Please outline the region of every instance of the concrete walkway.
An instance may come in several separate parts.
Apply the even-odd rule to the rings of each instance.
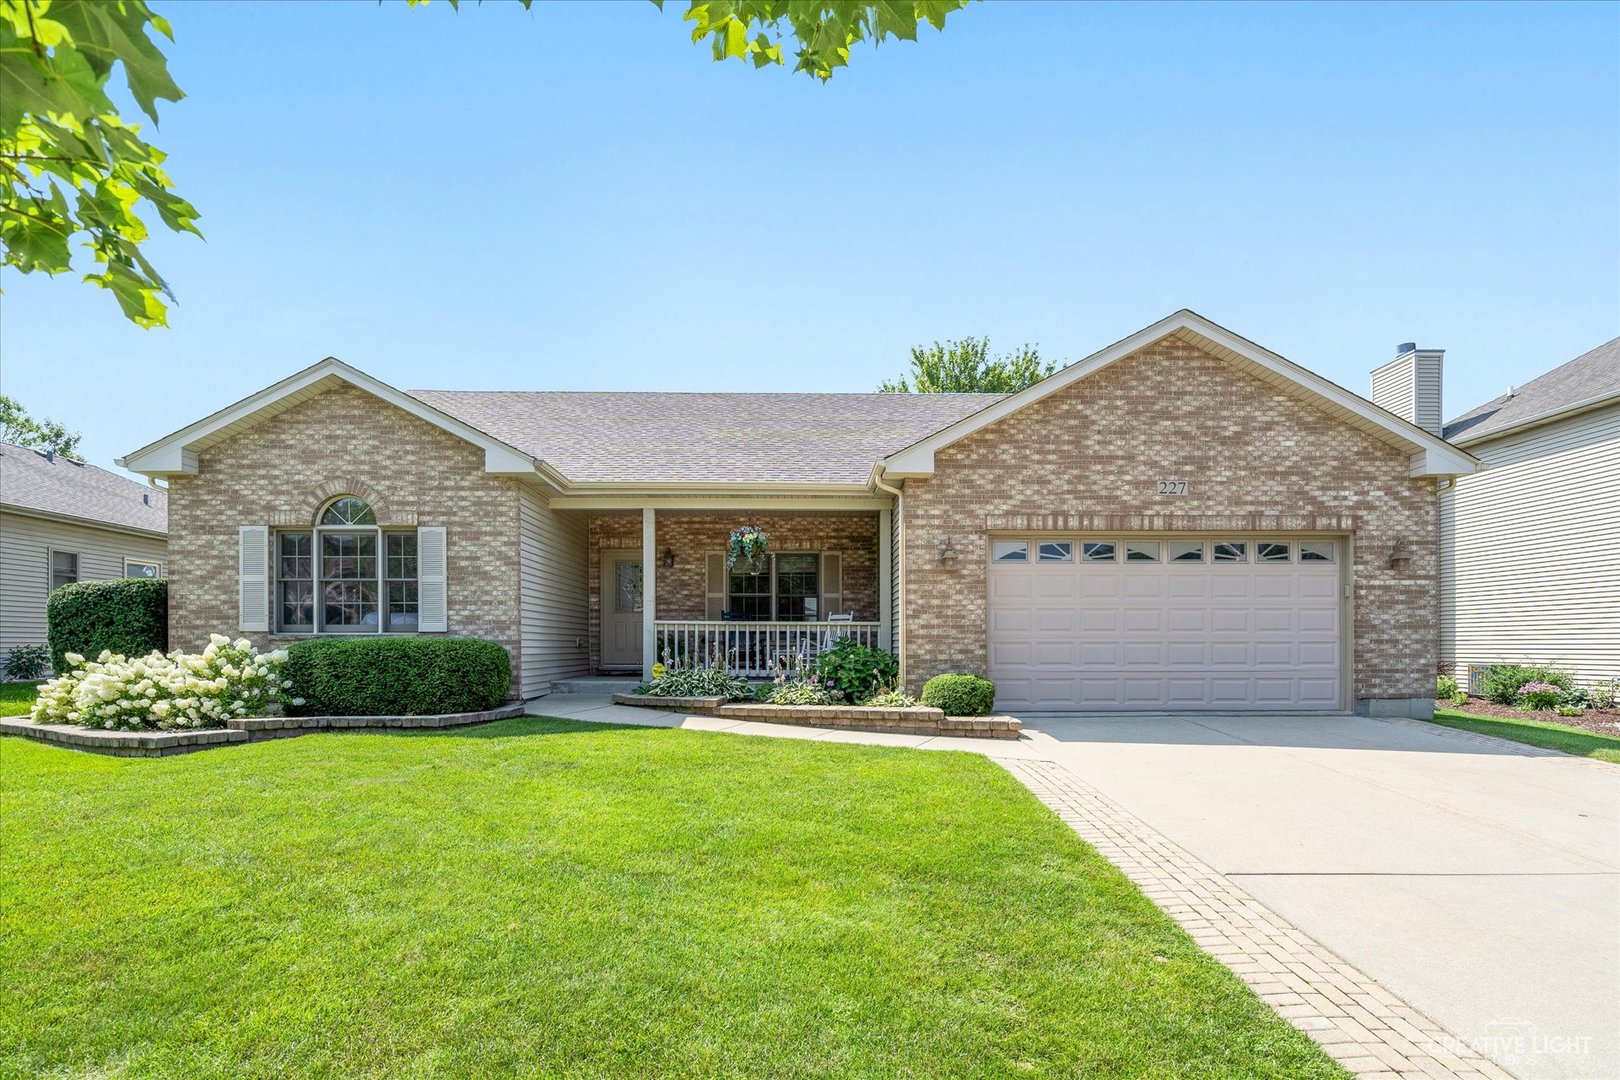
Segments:
[[[1417,722],[1317,716],[1025,716],[1026,737],[1015,741],[852,733],[651,713],[582,696],[558,695],[531,704],[530,713],[588,720],[984,753],[1002,762],[1266,999],[1358,1074],[1373,1076],[1491,1076],[1493,1060],[1523,1078],[1620,1078],[1620,769]]]

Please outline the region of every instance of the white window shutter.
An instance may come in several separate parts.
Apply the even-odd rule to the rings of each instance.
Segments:
[[[842,582],[842,555],[833,553],[823,553],[821,560],[821,579],[822,611],[820,618],[824,620],[832,615],[843,613]]]
[[[418,630],[424,632],[446,632],[448,628],[447,603],[447,538],[445,526],[421,527],[417,530],[418,564]]]
[[[269,632],[270,627],[269,574],[269,528],[265,526],[239,526],[239,631]]]
[[[719,620],[723,617],[726,606],[727,578],[724,553],[715,552],[706,555],[706,618],[710,620]]]

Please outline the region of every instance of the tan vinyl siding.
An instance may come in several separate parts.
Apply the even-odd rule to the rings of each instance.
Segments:
[[[162,563],[166,561],[166,542],[157,538],[0,511],[0,660],[12,647],[46,642],[45,608],[50,578],[48,552],[52,549],[73,552],[79,555],[79,581],[124,577],[124,559]]]
[[[589,674],[587,596],[586,517],[552,510],[538,494],[524,488],[520,494],[520,628],[522,659],[521,697],[530,698],[546,692],[554,680]]]
[[[1570,670],[1583,684],[1620,676],[1620,518],[1620,406],[1613,406],[1468,448],[1486,463],[1482,473],[1461,479],[1440,497],[1442,560],[1442,657],[1464,672],[1466,665],[1505,661],[1553,664]]]

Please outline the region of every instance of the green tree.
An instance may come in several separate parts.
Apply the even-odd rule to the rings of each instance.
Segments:
[[[895,380],[882,382],[879,392],[896,393],[1013,393],[1043,379],[1056,370],[1056,362],[1042,362],[1036,347],[1026,344],[1009,353],[992,356],[989,351],[989,338],[970,338],[935,343],[930,347],[914,346],[911,350],[911,371]]]
[[[48,418],[34,419],[20,403],[0,393],[0,442],[51,452],[68,457],[77,457],[77,450],[82,437],[78,432],[69,432],[61,423]]]
[[[171,190],[162,152],[141,138],[139,125],[125,122],[106,91],[115,67],[121,66],[124,81],[141,112],[156,125],[158,101],[178,101],[184,96],[170,76],[156,37],[174,40],[170,24],[140,0],[0,0],[0,209],[0,263],[24,273],[62,274],[73,270],[74,247],[88,248],[92,270],[83,279],[112,291],[127,318],[144,327],[166,325],[171,289],[141,251],[149,229],[136,207],[151,206],[168,229],[199,235],[196,208]],[[825,81],[848,61],[851,48],[860,41],[915,40],[921,22],[942,30],[947,14],[964,6],[968,0],[689,0],[685,16],[694,43],[709,39],[715,60],[744,59],[759,67],[785,64],[786,43],[796,40],[795,69]],[[529,9],[535,0],[518,0]]]

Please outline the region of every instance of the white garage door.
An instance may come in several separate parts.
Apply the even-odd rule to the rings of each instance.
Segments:
[[[1296,538],[1148,537],[1077,538],[993,538],[989,569],[989,676],[997,685],[997,707],[1004,710],[1341,709],[1340,548],[1336,540]]]

